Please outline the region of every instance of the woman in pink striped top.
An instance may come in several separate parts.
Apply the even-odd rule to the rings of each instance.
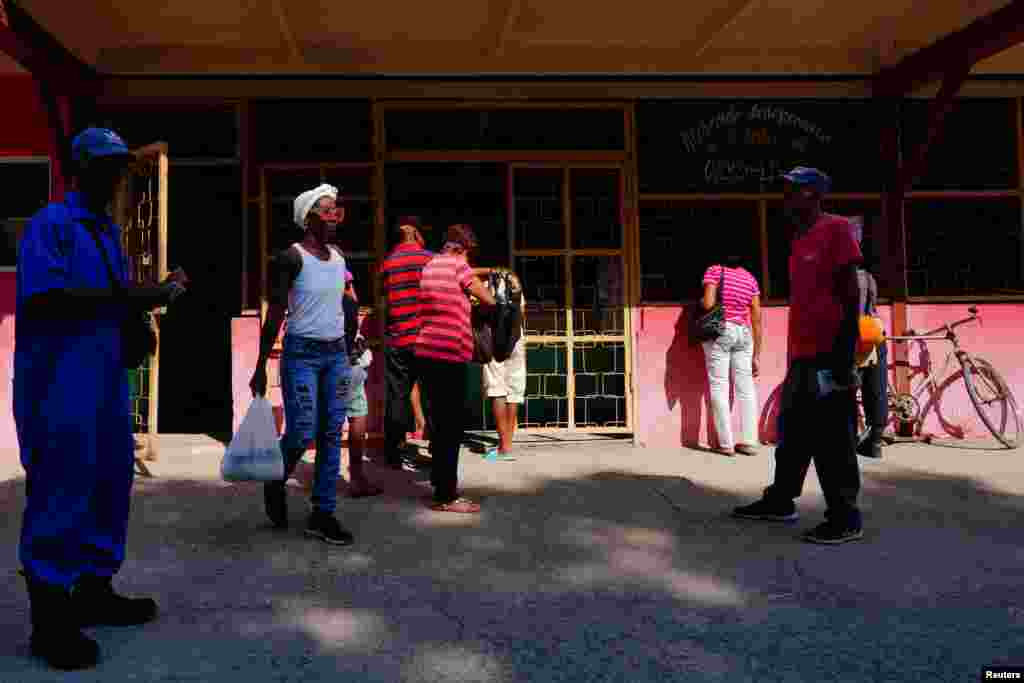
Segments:
[[[466,422],[468,364],[472,361],[474,348],[469,295],[473,295],[485,304],[493,306],[496,300],[473,272],[467,260],[479,243],[470,225],[457,224],[449,227],[445,247],[423,267],[419,295],[421,325],[414,349],[422,391],[432,416],[431,450],[432,460],[431,480],[435,490],[432,509],[443,512],[478,513],[480,504],[459,496],[457,476],[459,453]]]
[[[719,443],[718,452],[728,455],[738,452],[748,455],[756,455],[757,435],[757,399],[754,379],[759,373],[759,355],[762,344],[760,298],[760,289],[754,276],[741,265],[741,257],[733,255],[720,264],[709,267],[703,277],[704,290],[703,304],[706,311],[715,304],[720,281],[722,285],[721,297],[726,325],[724,335],[703,344],[708,375],[712,414]],[[730,368],[735,387],[736,400],[740,410],[741,438],[738,444],[734,439],[729,398]]]

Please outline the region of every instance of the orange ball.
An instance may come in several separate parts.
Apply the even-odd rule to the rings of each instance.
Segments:
[[[880,320],[874,316],[862,315],[859,320],[859,329],[858,352],[866,354],[883,343],[885,340],[885,332]]]

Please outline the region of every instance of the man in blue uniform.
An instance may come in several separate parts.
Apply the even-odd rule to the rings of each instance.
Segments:
[[[92,667],[98,660],[98,645],[79,630],[82,626],[142,624],[156,617],[156,603],[150,599],[128,599],[113,592],[112,579],[124,560],[134,453],[127,379],[122,357],[122,321],[173,301],[188,280],[180,270],[159,285],[140,287],[128,285],[119,229],[106,212],[132,156],[122,140],[110,130],[89,128],[73,140],[72,152],[77,190],[35,214],[18,246],[17,313],[13,406],[22,463],[26,471],[26,506],[19,550],[31,602],[32,652],[61,670]]]

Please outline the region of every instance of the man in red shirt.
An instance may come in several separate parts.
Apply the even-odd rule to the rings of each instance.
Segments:
[[[419,296],[423,266],[435,255],[426,249],[422,233],[426,228],[417,216],[401,216],[398,221],[395,233],[397,244],[382,262],[380,269],[381,283],[386,305],[385,390],[385,456],[391,467],[403,468],[402,450],[406,434],[412,430],[412,420],[410,398],[413,386],[419,380],[415,373],[414,348],[421,327]]]
[[[789,258],[790,296],[788,343],[789,370],[784,385],[779,421],[780,442],[777,448],[774,483],[765,490],[764,497],[753,504],[736,508],[733,516],[748,519],[772,521],[793,521],[799,518],[793,500],[799,496],[812,458],[827,504],[826,521],[803,535],[806,541],[834,545],[862,538],[862,520],[857,504],[861,477],[855,449],[855,393],[858,379],[854,359],[858,329],[859,288],[856,269],[863,258],[847,219],[822,212],[821,201],[832,185],[829,177],[817,169],[798,167],[783,176],[786,182],[785,211],[796,229]]]

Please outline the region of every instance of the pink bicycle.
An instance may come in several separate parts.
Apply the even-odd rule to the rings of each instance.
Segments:
[[[962,349],[955,330],[964,324],[980,321],[977,307],[968,308],[969,316],[923,333],[908,330],[905,335],[888,337],[887,343],[919,343],[922,347],[922,366],[912,379],[911,390],[906,393],[898,393],[889,378],[888,405],[891,420],[913,424],[915,434],[919,434],[923,418],[920,399],[928,391],[928,404],[935,403],[949,385],[958,379],[956,374],[950,372],[955,358],[960,368],[959,376],[979,417],[994,438],[1007,448],[1014,449],[1020,446],[1022,439],[1022,418],[1016,401],[1007,382],[989,362]],[[931,357],[926,348],[927,342],[948,342],[952,347],[941,370],[937,373],[933,372]],[[864,439],[865,431],[861,414],[859,436]]]

